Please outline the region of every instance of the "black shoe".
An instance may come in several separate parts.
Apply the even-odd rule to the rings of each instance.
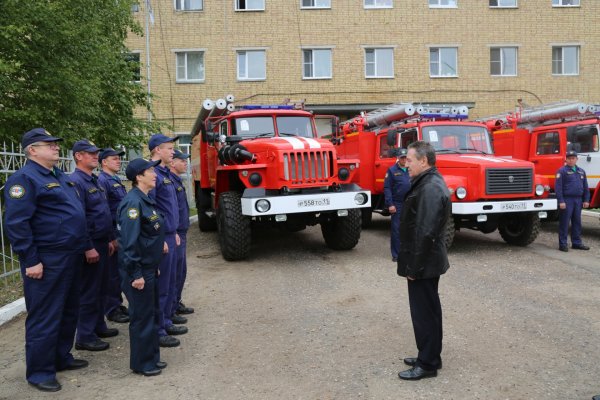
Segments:
[[[184,317],[176,314],[175,314],[170,318],[174,325],[175,324],[186,324],[187,322],[187,318]]]
[[[122,305],[119,306],[119,310],[120,310],[122,314],[129,316],[128,308],[126,306]]]
[[[166,335],[168,336],[160,336],[159,339],[159,343],[160,347],[176,347],[180,345],[180,341],[176,338]]]
[[[393,257],[392,260],[392,262],[397,262],[397,258],[395,257]]]
[[[29,384],[41,391],[50,392],[55,392],[60,391],[62,387],[60,383],[55,379],[44,382],[38,383],[33,383],[29,382]]]
[[[179,302],[176,312],[178,314],[184,315],[186,314],[190,314],[194,313],[194,308],[189,307],[185,306],[185,304],[181,302]]]
[[[415,357],[407,357],[409,358],[404,358],[403,361],[406,365],[415,367],[417,363],[417,358]],[[437,369],[442,369],[442,362],[441,360]]]
[[[162,369],[166,368],[168,364],[166,363],[168,362],[160,361],[156,363],[156,367],[160,369]]]
[[[96,332],[96,335],[100,338],[107,338],[117,336],[119,333],[118,329],[114,328],[108,328],[105,330]]]
[[[572,245],[572,249],[583,250],[589,250],[590,248],[591,247],[582,244],[580,245]]]
[[[418,366],[412,368],[398,373],[399,378],[405,380],[419,380],[425,378],[433,377],[437,376],[437,370],[430,370],[432,371],[425,370]]]
[[[559,249],[560,251],[564,252],[568,252],[568,247],[564,246],[560,246]]]
[[[149,377],[158,375],[162,373],[162,370],[158,368],[156,368],[156,369],[144,371],[133,371],[134,373],[143,375]]]
[[[75,348],[78,350],[99,351],[102,351],[108,349],[110,344],[99,339],[97,339],[97,340],[93,342],[81,343],[75,343]]]
[[[182,335],[187,333],[188,332],[188,328],[184,326],[178,326],[173,325],[166,327],[165,330],[168,335]]]
[[[600,395],[595,395],[597,396],[593,396],[592,400],[600,400]]]
[[[87,367],[88,367],[89,363],[88,361],[81,359],[73,359],[71,363],[67,366],[63,368],[59,369],[56,370],[58,371],[73,370],[81,369]]]
[[[112,312],[107,315],[107,319],[110,321],[118,323],[126,323],[130,321],[128,314],[123,313],[123,311],[119,308]]]

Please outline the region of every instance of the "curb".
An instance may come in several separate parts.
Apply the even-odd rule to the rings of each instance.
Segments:
[[[0,308],[0,326],[1,326],[8,322],[20,314],[26,311],[25,301],[23,297]],[[197,222],[198,218],[197,215],[190,217],[190,223]]]

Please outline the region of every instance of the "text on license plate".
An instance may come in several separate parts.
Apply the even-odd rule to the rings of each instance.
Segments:
[[[505,211],[524,210],[528,209],[527,208],[527,206],[525,202],[512,202],[510,203],[503,203],[501,207],[502,210]]]
[[[330,199],[328,198],[321,198],[319,199],[312,199],[298,200],[298,208],[307,207],[329,206],[330,204]]]

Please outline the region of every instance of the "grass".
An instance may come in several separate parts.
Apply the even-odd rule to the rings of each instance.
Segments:
[[[23,285],[20,273],[16,273],[4,278],[0,278],[0,307],[10,303],[22,297],[23,297]]]

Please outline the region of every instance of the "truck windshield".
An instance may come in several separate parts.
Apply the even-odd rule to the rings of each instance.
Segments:
[[[492,154],[488,129],[483,126],[459,125],[437,125],[433,126],[426,126],[422,128],[423,140],[430,142],[436,151],[447,152],[449,151],[461,153],[470,153],[468,152],[487,154]]]
[[[235,130],[234,134],[240,135],[245,138],[264,137],[271,137],[275,136],[275,129],[272,117],[264,116],[266,117],[253,117],[237,118],[235,121]],[[300,136],[310,138],[314,137],[313,129],[310,117],[290,116],[276,116],[277,130],[280,136]]]
[[[298,136],[310,138],[314,137],[311,121],[309,117],[283,116],[281,117],[277,117],[277,130],[281,136]]]

